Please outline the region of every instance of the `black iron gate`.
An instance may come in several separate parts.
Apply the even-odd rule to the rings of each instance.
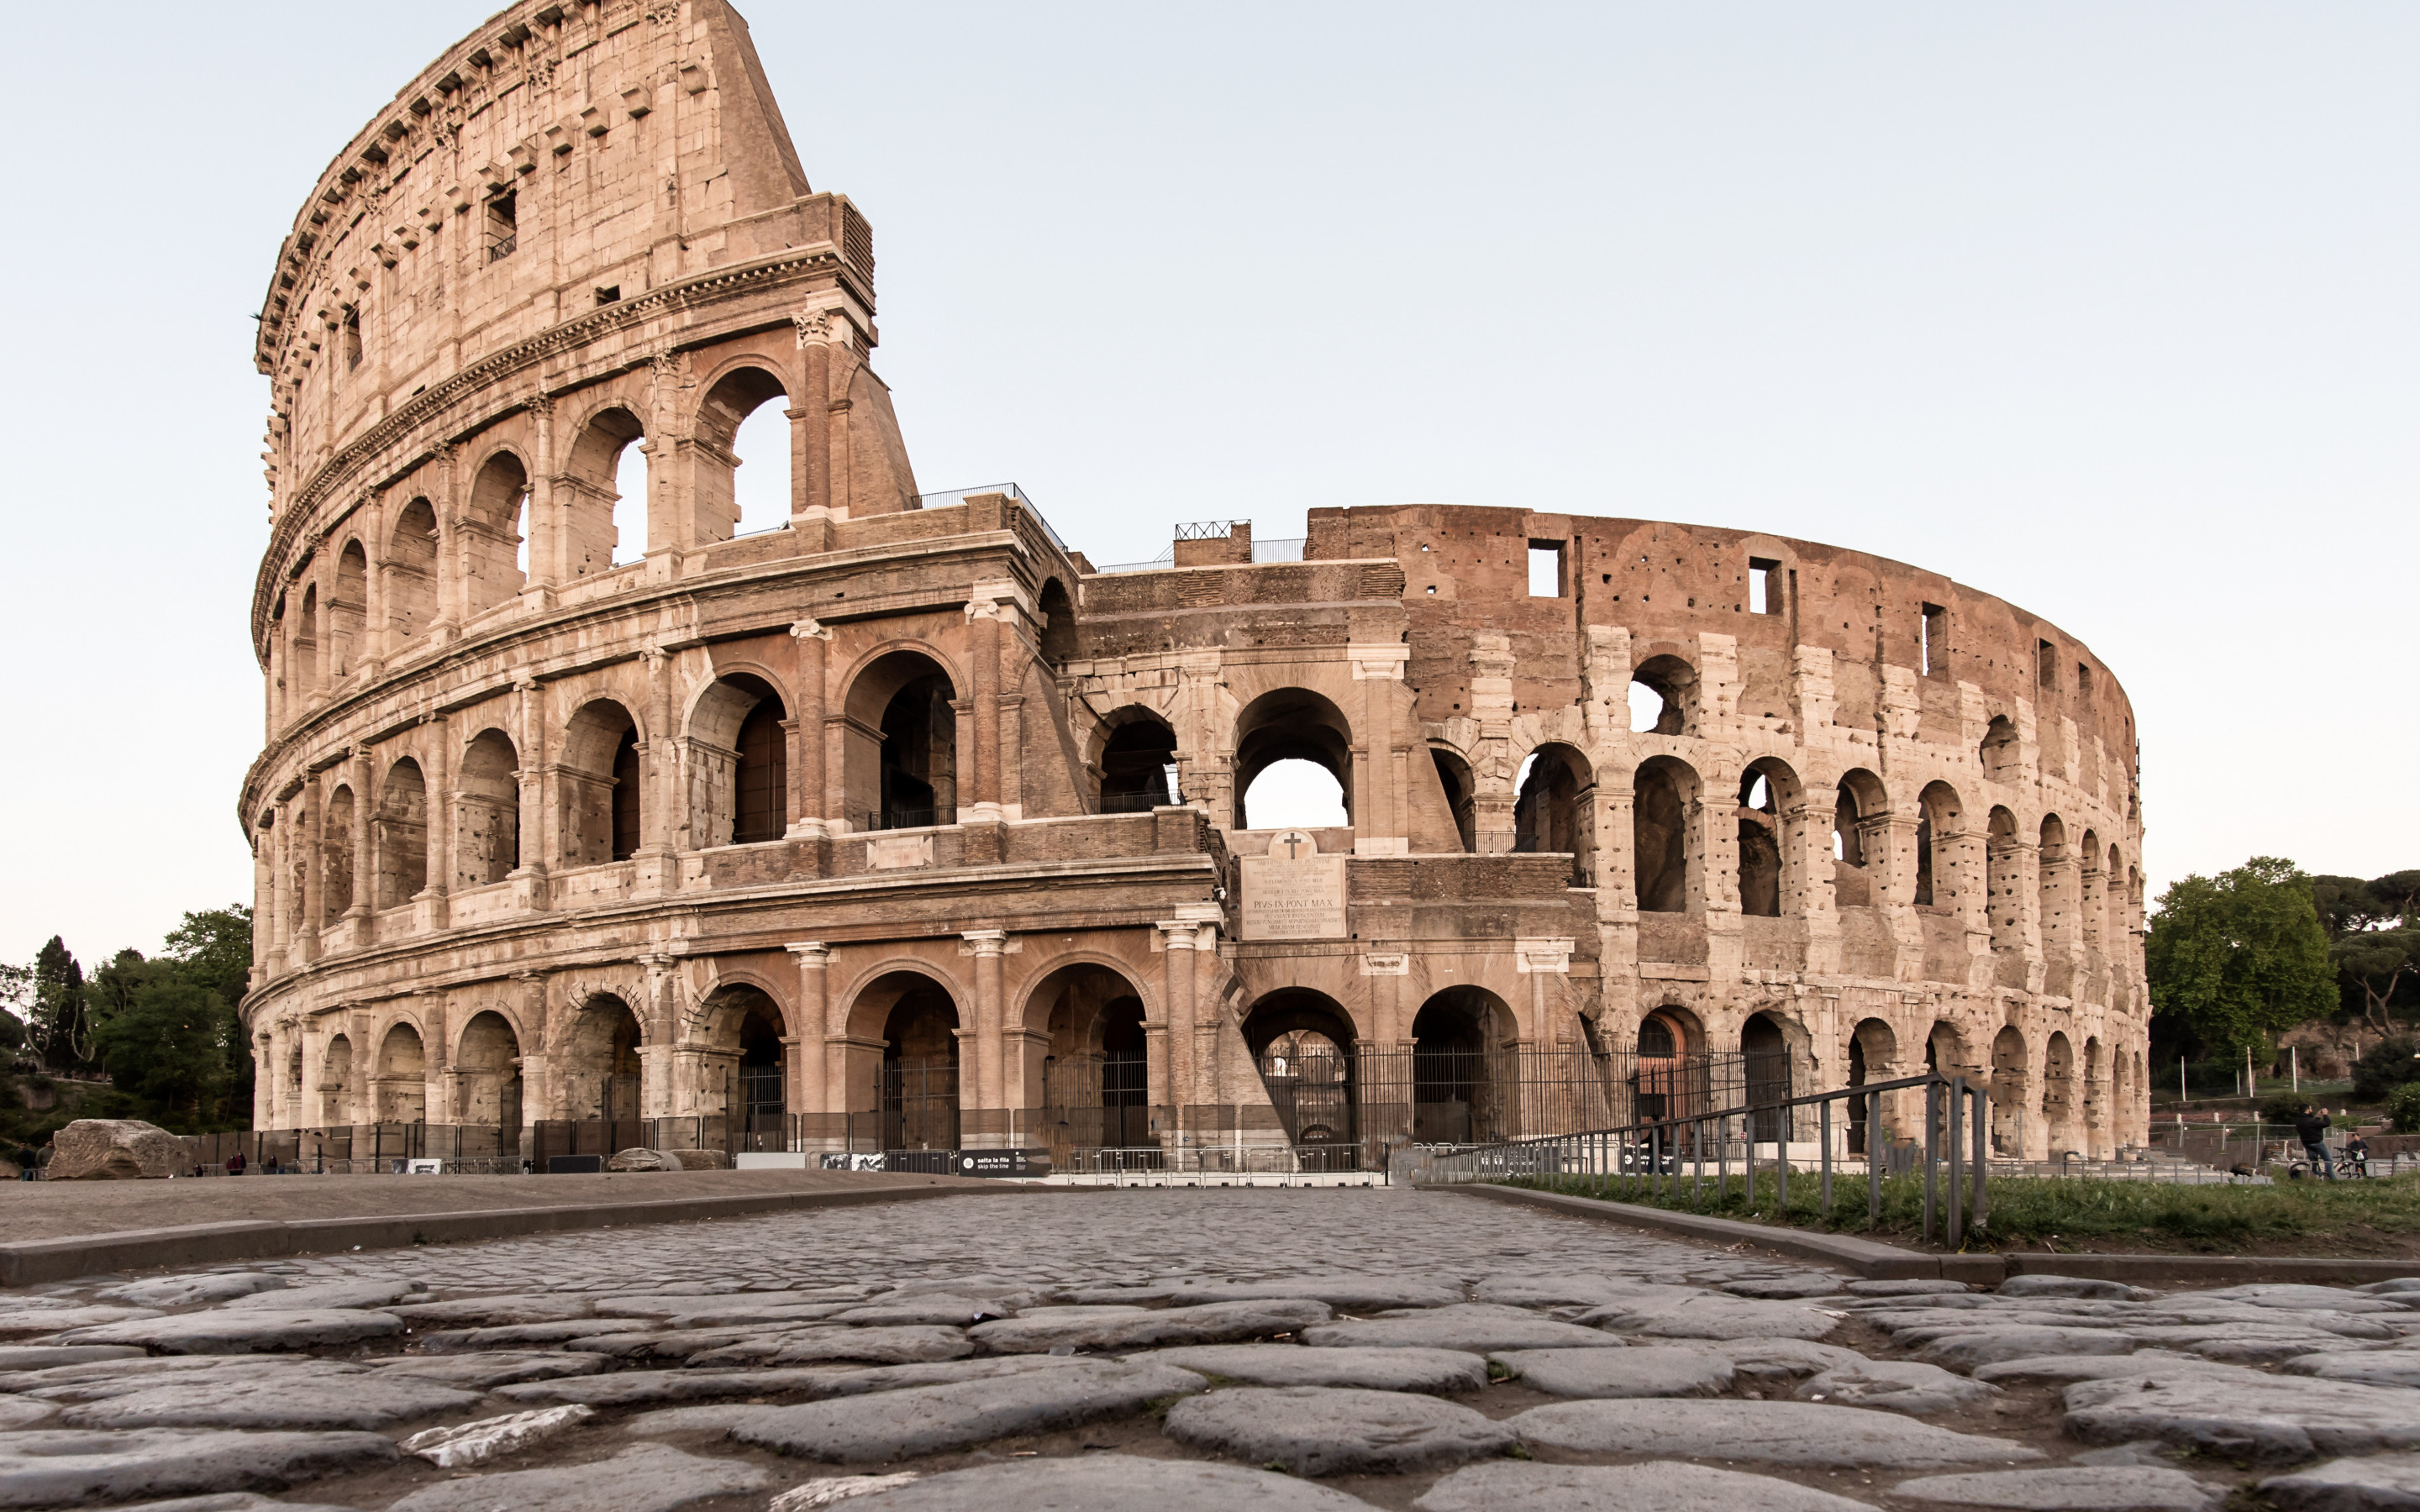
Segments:
[[[949,1150],[959,1148],[958,1069],[953,1065],[905,1065],[894,1063],[883,1067],[881,1095],[883,1147],[886,1150],[931,1149]]]

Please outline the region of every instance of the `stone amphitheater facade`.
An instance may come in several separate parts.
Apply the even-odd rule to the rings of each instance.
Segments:
[[[2139,1142],[2148,1123],[2139,798],[2129,702],[2080,640],[2017,607],[1915,566],[1802,540],[1650,520],[1430,504],[1312,510],[1299,550],[1255,549],[1247,525],[1187,531],[1159,563],[1096,571],[1012,486],[921,497],[875,352],[872,230],[845,195],[812,192],[741,19],[720,0],[522,1],[422,70],[328,166],[285,239],[261,313],[256,363],[271,382],[271,528],[250,620],[267,687],[265,744],[239,801],[257,878],[252,1034],[263,1130],[396,1122],[500,1130],[504,1152],[546,1120],[678,1119],[786,1149],[1344,1142],[1366,1164],[1408,1136],[1476,1137],[1616,1114],[1653,1070],[1778,1047],[1807,1087],[1942,1069],[1989,1080],[1998,1149],[2032,1157]],[[737,535],[736,433],[764,405],[787,419],[791,508],[782,528]],[[1247,827],[1244,796],[1263,770],[1296,759],[1336,778],[1348,822],[1296,831]],[[1517,1098],[1461,1079],[1392,1123],[1374,1072],[1451,1052],[1513,1069]],[[1314,1110],[1272,1057],[1326,1048],[1360,1064],[1342,1112]],[[1559,1105],[1531,1083],[1594,1078],[1607,1099]],[[646,457],[644,511],[615,491],[628,447]]]

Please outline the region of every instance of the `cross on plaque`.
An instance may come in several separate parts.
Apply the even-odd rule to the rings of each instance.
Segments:
[[[1309,838],[1297,829],[1279,836],[1277,843],[1285,847],[1287,860],[1297,860],[1301,858],[1302,847],[1312,844]]]

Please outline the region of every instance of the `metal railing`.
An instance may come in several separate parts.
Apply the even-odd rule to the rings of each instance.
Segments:
[[[861,831],[883,831],[942,826],[943,823],[937,808],[911,808],[892,807],[877,810],[864,810],[856,815],[856,827]]]
[[[1792,1165],[1786,1134],[1799,1120],[1798,1110],[1813,1109],[1819,1128],[1820,1210],[1827,1221],[1835,1211],[1835,1166],[1849,1164],[1835,1157],[1834,1105],[1862,1103],[1869,1149],[1883,1123],[1883,1095],[1922,1089],[1925,1104],[1919,1162],[1924,1180],[1922,1235],[1927,1243],[1942,1228],[1951,1248],[1960,1245],[1966,1227],[1982,1227],[1988,1217],[1986,1089],[1961,1077],[1918,1076],[1547,1137],[1497,1143],[1450,1153],[1434,1153],[1418,1165],[1417,1184],[1452,1184],[1547,1177],[1577,1177],[1589,1181],[1591,1196],[1649,1193],[1660,1200],[1687,1178],[1693,1209],[1701,1208],[1710,1165],[1720,1194],[1729,1191],[1732,1152],[1737,1148],[1749,1193],[1756,1191],[1760,1146],[1772,1145],[1771,1166],[1780,1205],[1787,1210]],[[1880,1227],[1885,1169],[1892,1161],[1864,1158],[1869,1227]],[[1946,1172],[1947,1205],[1940,1188]]]

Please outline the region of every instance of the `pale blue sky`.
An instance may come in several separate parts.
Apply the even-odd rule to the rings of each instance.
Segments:
[[[750,19],[813,181],[854,197],[876,227],[886,374],[925,489],[1014,478],[1097,562],[1153,555],[1172,520],[1249,516],[1262,536],[1296,535],[1307,506],[1435,500],[1763,528],[1919,562],[2052,618],[2111,662],[2139,711],[2154,880],[2270,853],[2359,874],[2420,863],[2412,618],[2420,365],[2420,8],[2196,4],[2108,6],[771,6]],[[14,18],[13,226],[0,257],[16,300],[1,393],[19,445],[5,478],[5,693],[18,731],[0,751],[11,863],[0,876],[0,959],[24,960],[54,930],[86,959],[156,939],[182,910],[250,895],[232,799],[259,736],[260,692],[243,625],[266,517],[250,322],[291,213],[330,155],[426,61],[489,13],[485,5],[317,3],[31,8]]]

